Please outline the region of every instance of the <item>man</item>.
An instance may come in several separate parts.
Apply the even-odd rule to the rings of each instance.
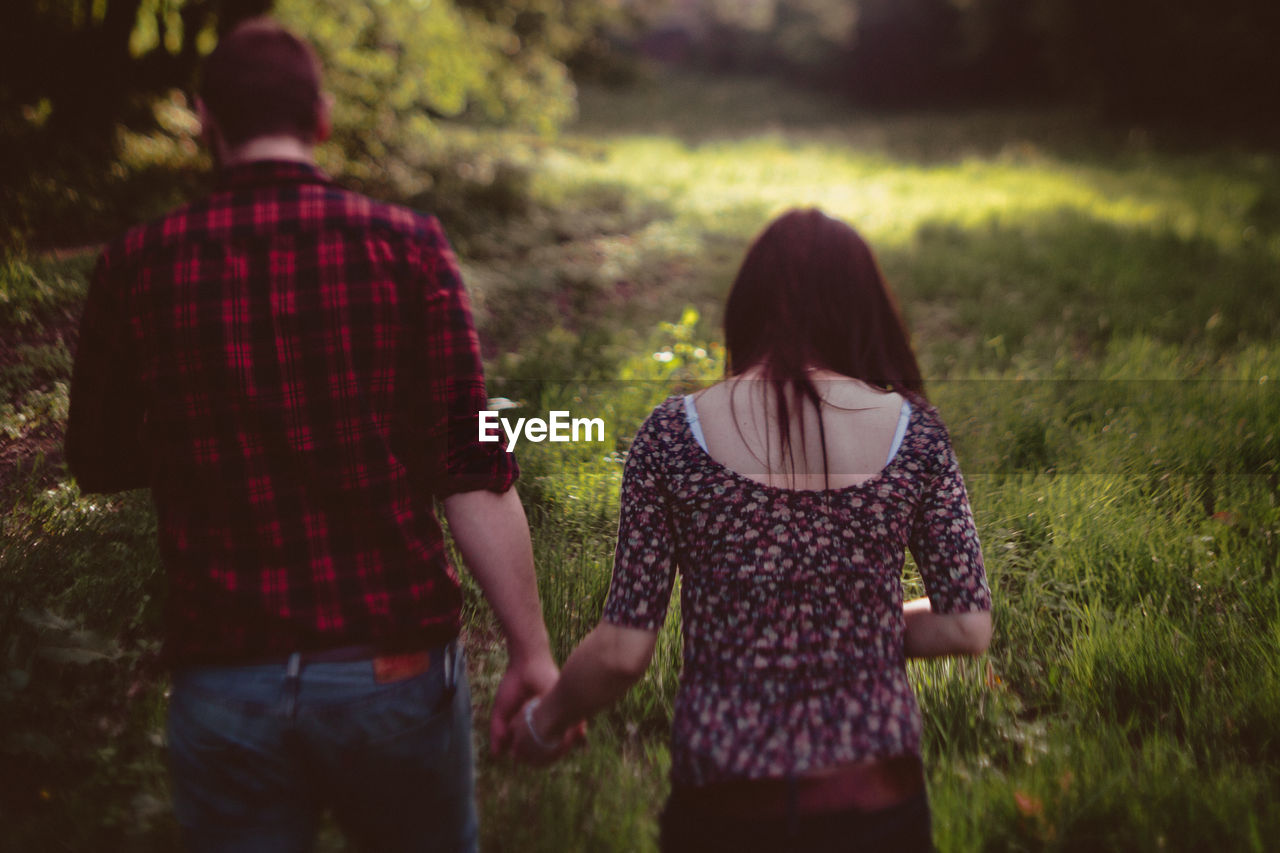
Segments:
[[[311,49],[274,23],[257,19],[225,36],[205,64],[199,112],[220,172],[214,193],[131,232],[104,251],[91,283],[73,377],[66,457],[83,490],[104,492],[150,486],[157,509],[161,555],[168,577],[166,652],[175,670],[168,725],[174,804],[188,846],[201,850],[291,850],[308,848],[326,807],[349,833],[376,850],[475,849],[468,686],[457,645],[462,597],[432,504],[440,498],[454,538],[504,631],[511,663],[498,691],[490,730],[495,744],[509,737],[508,721],[528,698],[549,689],[557,676],[538,602],[527,521],[515,491],[516,463],[501,445],[476,440],[486,394],[469,307],[453,256],[437,220],[336,188],[315,168],[311,147],[329,134],[328,109]]]

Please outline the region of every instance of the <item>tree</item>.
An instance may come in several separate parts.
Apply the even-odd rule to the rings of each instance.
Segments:
[[[428,136],[437,120],[465,115],[497,122],[551,130],[571,114],[574,91],[563,65],[546,51],[525,47],[515,31],[454,3],[437,0],[371,0],[365,4],[341,0],[278,0],[276,13],[282,22],[314,43],[325,67],[326,86],[335,96],[335,136],[343,146],[360,157],[378,159],[403,146],[414,137]]]
[[[618,13],[618,4],[568,0],[319,0],[65,0],[8,0],[6,27],[0,31],[0,110],[11,117],[20,107],[44,101],[52,111],[51,124],[84,141],[96,133],[109,139],[111,124],[129,117],[129,107],[139,96],[193,84],[200,60],[216,43],[217,34],[243,19],[272,9],[280,19],[316,45],[341,102],[340,129],[370,128],[390,142],[408,128],[422,129],[434,119],[463,115],[549,131],[572,114],[574,89],[564,63],[605,18]],[[366,110],[366,118],[356,121],[358,110]]]
[[[1274,128],[1279,117],[1280,97],[1274,82],[1274,48],[1280,41],[1280,7],[1271,0],[1190,0],[1174,4],[1145,0],[1039,0],[1047,25],[1049,48],[1058,74],[1074,91],[1099,103],[1115,116],[1212,123],[1216,127],[1250,131]]]

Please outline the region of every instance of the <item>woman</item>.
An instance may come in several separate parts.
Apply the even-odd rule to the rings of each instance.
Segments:
[[[990,598],[972,514],[945,427],[925,399],[920,373],[899,314],[869,248],[854,230],[814,209],[782,215],[753,243],[733,286],[725,314],[727,379],[691,397],[671,397],[640,428],[625,467],[614,575],[601,623],[570,656],[553,691],[526,706],[513,749],[528,760],[550,759],[572,740],[577,723],[616,700],[645,672],[664,618],[677,565],[682,573],[683,670],[673,718],[672,792],[660,824],[663,850],[754,849],[931,849],[929,815],[919,754],[922,721],[905,673],[906,658],[982,653],[991,638]],[[903,603],[901,572],[907,547],[920,569],[928,597]]]

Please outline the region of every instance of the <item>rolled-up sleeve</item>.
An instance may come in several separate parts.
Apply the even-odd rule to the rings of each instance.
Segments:
[[[620,501],[620,516],[612,579],[602,621],[621,626],[656,631],[662,627],[670,600],[676,567],[674,539],[670,517],[670,509],[659,468],[660,444],[655,440],[656,420],[652,415],[641,428],[631,449],[624,470]]]
[[[991,600],[980,543],[964,482],[956,456],[944,432],[937,448],[935,475],[927,486],[914,516],[909,545],[922,577],[934,613],[958,613],[990,610]]]
[[[520,473],[514,455],[506,450],[505,441],[483,442],[479,440],[480,413],[486,409],[488,398],[470,304],[455,258],[438,223],[430,219],[429,243],[422,262],[428,281],[424,328],[425,359],[422,392],[428,403],[425,426],[430,455],[432,490],[438,496],[481,490],[503,492],[510,488]]]

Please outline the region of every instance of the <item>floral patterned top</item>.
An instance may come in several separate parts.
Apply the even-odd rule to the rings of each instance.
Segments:
[[[839,489],[797,490],[764,485],[724,467],[698,445],[689,427],[681,396],[658,405],[638,432],[624,470],[619,531],[612,582],[602,618],[611,624],[657,631],[664,621],[677,565],[682,574],[683,670],[673,718],[672,782],[694,785],[735,778],[783,777],[849,761],[919,753],[921,717],[905,671],[902,571],[906,547],[915,555],[934,613],[989,610],[990,600],[981,551],[963,480],[945,427],[933,407],[913,406],[902,445],[884,469],[865,482]]]

